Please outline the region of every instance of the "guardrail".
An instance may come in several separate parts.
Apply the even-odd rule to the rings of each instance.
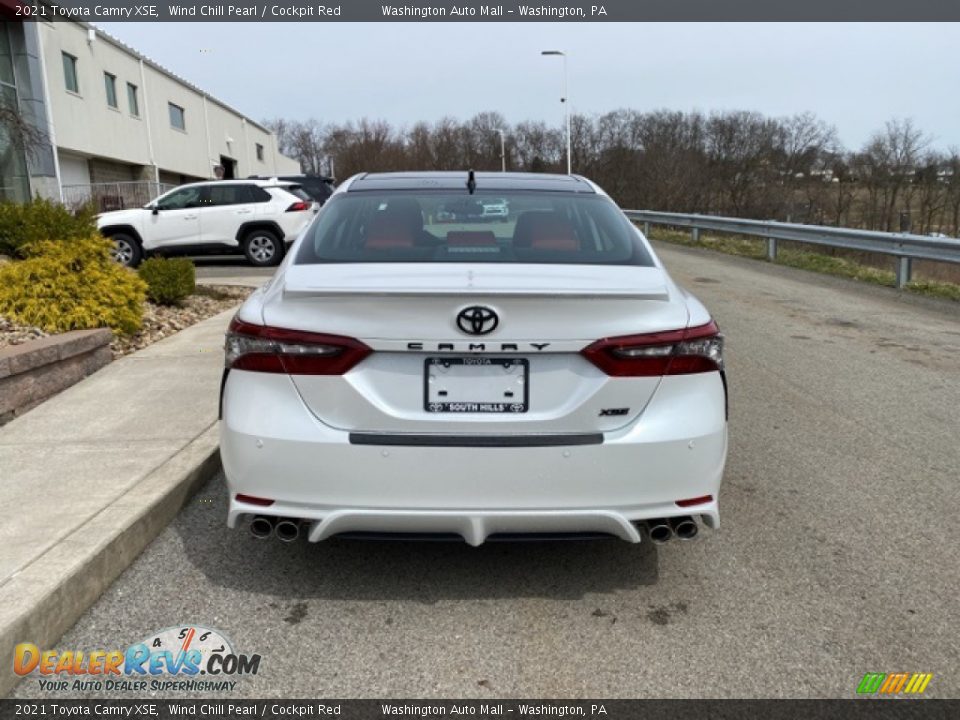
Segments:
[[[896,258],[896,288],[902,288],[910,281],[912,259],[921,259],[960,264],[960,240],[903,233],[892,233],[844,228],[689,214],[631,210],[624,213],[633,221],[644,224],[644,233],[648,235],[651,224],[690,229],[694,242],[698,241],[701,230],[760,237],[767,240],[767,260],[775,260],[777,253],[777,242],[781,240],[885,254]]]

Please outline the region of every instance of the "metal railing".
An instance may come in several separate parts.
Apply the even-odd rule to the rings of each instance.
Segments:
[[[102,212],[144,206],[153,199],[177,186],[170,184],[146,181],[123,181],[119,182],[81,184],[67,184],[62,186],[62,202],[69,207],[77,206],[93,202],[98,211]]]
[[[893,233],[824,226],[798,224],[703,215],[631,210],[624,213],[634,222],[643,223],[644,233],[648,236],[651,224],[690,229],[694,242],[698,242],[701,230],[765,238],[767,245],[767,260],[776,260],[778,241],[791,241],[831,247],[885,254],[895,258],[896,288],[902,288],[910,281],[913,258],[960,264],[960,239],[938,238],[905,233]]]

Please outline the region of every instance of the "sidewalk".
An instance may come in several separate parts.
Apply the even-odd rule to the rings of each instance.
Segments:
[[[235,310],[229,310],[111,364],[0,429],[0,505],[5,511],[0,527],[0,694],[5,697],[17,680],[11,669],[15,643],[28,641],[48,650],[188,501],[193,491],[219,467],[216,429],[224,331]]]

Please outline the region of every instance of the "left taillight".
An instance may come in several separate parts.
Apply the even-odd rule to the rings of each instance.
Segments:
[[[312,209],[313,203],[311,202],[299,201],[293,203],[287,208],[285,212],[293,212],[306,211]]]
[[[367,345],[353,338],[251,324],[234,318],[231,323],[226,336],[225,351],[225,366],[230,369],[298,375],[340,375],[349,371],[373,351]]]
[[[631,377],[679,375],[718,371],[723,370],[723,337],[714,321],[703,325],[690,328],[646,334],[606,338],[593,343],[582,351],[583,355],[610,376]]]

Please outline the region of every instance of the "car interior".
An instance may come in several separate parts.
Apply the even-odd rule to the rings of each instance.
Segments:
[[[604,203],[540,197],[524,197],[511,201],[509,214],[492,219],[481,219],[471,214],[470,208],[482,202],[474,198],[453,201],[428,197],[381,196],[349,198],[330,205],[325,219],[314,228],[312,241],[305,243],[296,262],[510,262],[611,263],[648,264],[646,254],[633,236],[628,223]]]

